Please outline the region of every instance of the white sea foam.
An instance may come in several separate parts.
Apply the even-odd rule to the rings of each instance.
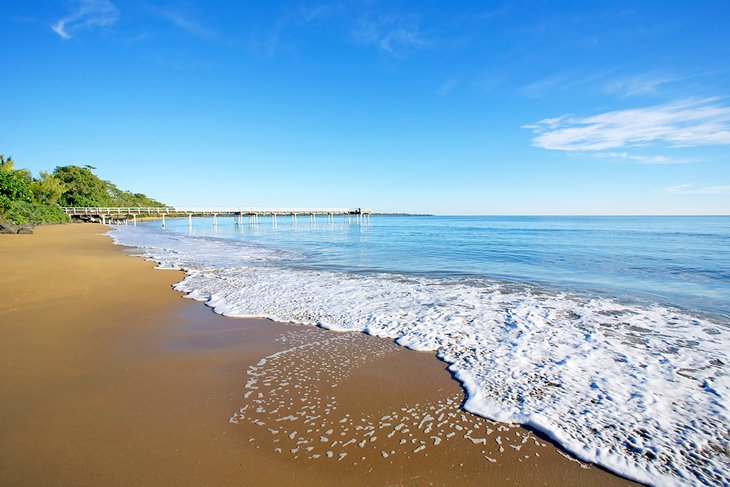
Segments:
[[[290,268],[270,264],[291,255],[234,241],[174,236],[123,228],[113,234],[118,243],[140,247],[163,266],[183,268],[189,275],[175,287],[204,302],[218,313],[230,316],[254,316],[313,324],[340,331],[361,331],[392,339],[412,349],[436,351],[468,392],[467,410],[498,421],[526,424],[547,434],[578,457],[640,481],[660,485],[721,485],[729,483],[730,462],[727,455],[729,379],[726,372],[730,335],[727,324],[657,305],[628,305],[607,299],[590,299],[495,283],[386,274],[353,274]]]

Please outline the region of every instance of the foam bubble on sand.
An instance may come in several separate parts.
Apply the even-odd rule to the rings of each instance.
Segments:
[[[159,237],[153,232],[129,232],[123,228],[114,234],[120,243],[141,247],[149,256],[165,265],[183,268],[189,275],[176,287],[225,315],[267,317],[275,320],[315,324],[338,331],[361,331],[392,339],[409,348],[436,351],[467,390],[466,410],[498,421],[524,424],[543,431],[582,460],[594,462],[642,482],[661,484],[728,484],[730,461],[725,453],[728,442],[727,415],[730,384],[726,370],[730,340],[728,324],[655,304],[629,305],[603,298],[591,299],[490,282],[379,274],[352,274],[272,266],[281,256],[275,251],[238,242],[186,237]]]

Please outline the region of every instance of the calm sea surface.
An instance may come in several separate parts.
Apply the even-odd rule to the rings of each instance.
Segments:
[[[340,218],[329,224],[321,217],[314,226],[301,215],[295,227],[288,218],[280,217],[275,229],[269,219],[261,218],[257,226],[234,226],[231,219],[220,218],[217,228],[212,227],[212,219],[196,219],[192,229],[188,229],[187,220],[167,220],[167,231],[190,235],[230,238],[298,251],[306,257],[280,261],[276,265],[293,265],[349,272],[383,272],[424,274],[438,276],[476,276],[545,286],[553,290],[561,289],[580,292],[593,292],[620,298],[649,299],[663,303],[728,316],[730,312],[730,217],[400,217],[374,216],[369,225],[344,225]]]

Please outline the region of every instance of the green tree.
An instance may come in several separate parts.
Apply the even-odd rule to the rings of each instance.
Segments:
[[[83,167],[70,165],[57,167],[54,171],[53,176],[62,182],[66,188],[58,200],[62,206],[92,207],[116,207],[151,207],[164,206],[163,204],[141,193],[134,193],[122,190],[110,182],[101,179],[92,172],[95,167],[87,165]]]
[[[0,211],[5,211],[9,209],[14,201],[32,201],[33,194],[31,188],[32,178],[29,171],[25,170],[15,170],[13,161],[11,157],[6,158],[0,154]]]
[[[14,162],[11,156],[7,158],[4,155],[0,154],[0,172],[5,173],[9,173],[13,170],[14,166]]]
[[[34,179],[29,171],[24,169],[14,169],[14,159],[0,155],[0,220],[10,220],[17,223],[34,222],[67,222],[69,218],[57,203],[66,206],[115,207],[163,206],[163,204],[141,193],[134,193],[122,190],[110,182],[101,179],[91,172],[96,168],[88,165],[83,167],[72,165],[57,167],[52,174],[41,172],[39,178]]]
[[[36,179],[32,182],[31,187],[35,200],[42,204],[47,204],[51,205],[57,203],[62,194],[66,191],[66,185],[59,179],[47,172],[43,171],[40,174],[40,178]]]
[[[53,176],[62,182],[67,190],[60,196],[59,203],[63,206],[91,207],[102,206],[111,206],[111,198],[108,189],[109,183],[102,180],[92,173],[91,169],[72,165],[56,167],[54,171]]]

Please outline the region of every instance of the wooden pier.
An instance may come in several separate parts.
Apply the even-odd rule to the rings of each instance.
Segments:
[[[337,217],[342,217],[344,223],[368,224],[372,213],[370,209],[358,208],[353,209],[347,208],[190,208],[168,207],[63,207],[63,211],[75,220],[97,221],[103,224],[115,222],[120,223],[128,223],[130,218],[135,225],[138,217],[153,218],[160,218],[164,228],[166,218],[188,218],[188,223],[191,227],[193,217],[213,217],[213,225],[217,225],[219,217],[232,217],[235,225],[243,225],[247,218],[249,225],[257,225],[260,217],[271,217],[272,224],[276,226],[278,217],[290,217],[293,224],[297,224],[297,217],[309,217],[310,223],[316,223],[317,216],[325,216],[328,222],[333,223]]]

